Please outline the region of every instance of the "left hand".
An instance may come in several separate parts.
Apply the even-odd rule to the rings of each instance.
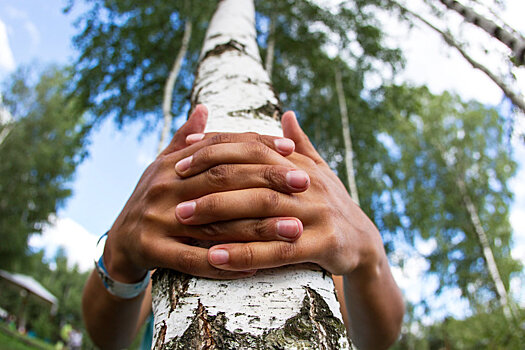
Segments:
[[[317,152],[299,125],[293,112],[287,112],[282,117],[283,136],[295,141],[295,153],[286,157],[297,169],[303,170],[309,175],[311,182],[310,187],[303,193],[286,193],[274,192],[271,197],[273,204],[254,197],[247,209],[246,216],[271,217],[282,213],[300,219],[304,227],[303,235],[297,240],[292,242],[280,241],[260,241],[245,243],[231,243],[215,245],[208,251],[208,262],[217,268],[232,271],[256,270],[306,262],[316,263],[331,273],[337,275],[349,274],[357,270],[372,271],[379,265],[385,256],[382,240],[376,227],[350,197],[344,185]],[[189,173],[184,176],[194,175]]]

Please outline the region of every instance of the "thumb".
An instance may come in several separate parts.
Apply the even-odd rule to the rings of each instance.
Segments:
[[[294,112],[288,111],[282,115],[281,120],[283,135],[286,138],[292,139],[295,143],[295,151],[308,157],[315,161],[317,163],[324,162],[321,157],[315,149],[308,137],[300,127]]]
[[[163,155],[177,151],[187,146],[186,137],[191,134],[200,133],[204,132],[208,116],[208,111],[206,107],[202,104],[196,106],[186,122],[179,128],[173,137],[170,143],[162,153]]]

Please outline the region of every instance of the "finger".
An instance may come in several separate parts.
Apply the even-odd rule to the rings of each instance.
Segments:
[[[305,252],[305,248],[300,240],[293,242],[285,242],[281,241],[265,242],[238,243],[224,244],[214,246],[209,249],[207,258],[210,264],[218,268],[233,271],[240,271],[271,268],[306,262]]]
[[[292,195],[288,195],[264,188],[257,188],[217,193],[213,193],[195,200],[179,203],[175,209],[176,217],[179,223],[190,225],[199,225],[206,224],[218,221],[225,221],[239,219],[286,216],[303,217],[308,210],[303,202],[299,208],[299,201]]]
[[[201,133],[204,131],[206,124],[208,116],[208,112],[207,108],[203,105],[197,105],[191,114],[186,122],[175,134],[170,143],[162,153],[160,153],[164,155],[181,149],[187,146],[186,141],[187,136],[192,134]]]
[[[294,193],[303,192],[307,190],[310,184],[310,179],[308,175],[305,171],[278,165],[231,164],[223,164],[212,167],[208,170],[194,176],[183,179],[176,180],[169,178],[164,181],[166,184],[158,191],[164,193],[167,188],[171,188],[177,191],[177,195],[182,201],[198,198],[212,193],[239,190],[253,188],[268,188],[283,193]]]
[[[286,138],[289,138],[295,142],[296,146],[296,152],[307,156],[313,160],[317,163],[324,162],[322,158],[315,149],[311,143],[308,137],[301,128],[296,118],[295,113],[291,111],[286,111],[283,115],[281,119],[283,134]]]
[[[175,241],[167,238],[156,243],[153,249],[154,253],[151,257],[151,261],[158,267],[163,267],[175,270],[191,275],[208,278],[221,279],[234,279],[248,277],[256,273],[253,271],[237,271],[233,272],[224,270],[217,269],[208,262],[207,257],[208,249],[186,245]]]
[[[200,149],[190,156],[182,159],[176,163],[175,168],[178,175],[185,178],[202,172],[220,164],[267,164],[282,165],[290,167],[295,167],[291,162],[262,143],[256,142],[242,142],[240,143],[221,143],[208,146]]]
[[[287,138],[264,135],[257,134],[257,133],[250,132],[248,133],[205,133],[207,134],[200,133],[188,135],[186,138],[186,144],[191,145],[203,140],[207,141],[203,147],[206,145],[222,143],[249,142],[260,142],[267,145],[268,147],[273,149],[284,156],[290,155],[295,150],[295,145],[293,141]]]
[[[217,222],[205,225],[195,226],[188,226],[184,233],[185,236],[200,240],[212,241],[233,242],[273,241],[277,240],[291,242],[297,240],[301,235],[303,231],[303,225],[299,219],[291,217],[280,217],[277,218],[238,220],[223,222]]]

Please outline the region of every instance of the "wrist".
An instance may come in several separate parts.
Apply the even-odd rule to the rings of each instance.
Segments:
[[[103,256],[102,254],[103,263],[109,275],[115,280],[122,283],[135,283],[142,280],[149,271],[145,268],[139,267],[132,261],[120,246],[118,239],[118,233],[111,229],[108,233],[108,237],[104,247]]]
[[[137,279],[133,277],[129,280],[131,273],[126,274],[126,277],[119,276],[119,280],[114,278],[115,274],[115,269],[113,269],[113,277],[106,266],[104,253],[111,251],[110,249],[106,249],[107,239],[104,243],[104,252],[95,262],[95,269],[102,283],[107,291],[114,296],[123,299],[132,299],[142,294],[149,284],[150,278],[150,273],[148,270],[141,278]],[[103,238],[108,236],[108,231],[100,238],[98,244]]]

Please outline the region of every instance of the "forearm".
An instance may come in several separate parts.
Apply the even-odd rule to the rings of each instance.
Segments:
[[[360,350],[372,349],[385,349],[392,345],[398,337],[404,313],[404,304],[402,295],[391,273],[386,256],[383,256],[379,263],[373,267],[358,269],[349,274],[344,276],[344,291],[349,319],[350,336]]]
[[[121,299],[110,294],[105,288],[96,272],[93,270],[84,288],[82,301],[83,315],[86,327],[94,343],[102,349],[121,349],[127,347],[133,339],[140,322],[141,316],[141,307],[143,304],[145,295],[150,292],[149,288],[138,296],[132,299]]]

